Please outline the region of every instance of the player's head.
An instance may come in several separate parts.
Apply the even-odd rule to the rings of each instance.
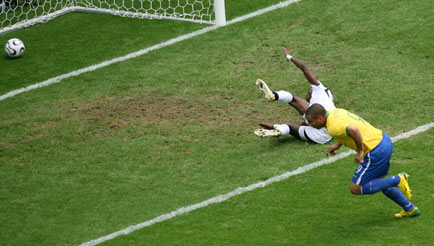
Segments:
[[[311,126],[315,128],[319,129],[326,126],[327,119],[326,116],[327,112],[322,105],[318,104],[312,104],[306,111],[305,116],[306,114],[306,118]]]
[[[306,101],[310,102],[310,101],[312,97],[312,93],[313,89],[311,87],[310,90],[307,92],[306,97]]]

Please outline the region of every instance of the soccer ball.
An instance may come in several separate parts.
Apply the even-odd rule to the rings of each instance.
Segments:
[[[8,56],[12,58],[17,58],[23,55],[25,48],[24,44],[20,39],[16,38],[11,38],[13,39],[8,40],[5,45],[5,51]]]

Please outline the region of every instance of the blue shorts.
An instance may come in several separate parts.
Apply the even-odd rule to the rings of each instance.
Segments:
[[[390,164],[390,159],[392,155],[393,150],[393,146],[392,142],[390,138],[387,134],[383,132],[383,138],[381,142],[372,150],[365,155],[364,159],[364,163],[361,163],[355,172],[352,179],[353,182],[358,185],[363,185],[368,182],[379,177],[387,175],[389,170]]]

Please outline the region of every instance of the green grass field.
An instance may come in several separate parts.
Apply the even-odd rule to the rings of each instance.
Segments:
[[[434,52],[433,48],[434,31],[433,1],[407,1],[388,0],[374,1],[303,0],[290,6],[198,36],[130,60],[64,80],[60,83],[20,94],[0,102],[0,241],[2,245],[78,245],[169,212],[269,178],[325,158],[327,146],[305,143],[292,138],[260,139],[252,134],[260,121],[272,122],[299,121],[297,113],[286,105],[267,102],[255,86],[255,79],[262,78],[274,89],[285,89],[303,97],[309,87],[302,73],[284,59],[281,47],[286,46],[292,54],[306,63],[321,81],[333,91],[336,105],[355,112],[375,126],[394,136],[434,121]],[[423,214],[415,219],[397,220],[392,215],[401,209],[382,195],[356,196],[349,194],[349,183],[356,166],[350,157],[271,185],[151,226],[106,242],[101,245],[397,245],[432,245],[434,217],[434,129],[395,143],[390,173],[409,172],[415,203]],[[21,38],[27,46],[23,58],[12,60],[0,55],[0,95],[66,73],[121,56],[206,27],[206,25],[169,21],[136,20],[105,15],[73,13],[46,23],[0,35],[0,44],[13,37]],[[228,21],[279,2],[268,0],[243,1],[226,0]]]

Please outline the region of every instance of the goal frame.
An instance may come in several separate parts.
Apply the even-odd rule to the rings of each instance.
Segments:
[[[203,24],[207,24],[221,26],[225,26],[227,22],[226,21],[225,0],[214,0],[214,10],[215,20],[213,21],[190,19],[171,16],[165,16],[153,14],[149,14],[127,11],[104,9],[91,8],[72,5],[53,12],[51,13],[27,20],[21,21],[10,26],[5,27],[0,30],[0,35],[8,32],[22,28],[28,27],[40,23],[44,23],[50,20],[63,15],[75,12],[91,13],[106,14],[110,14],[125,17],[135,18],[152,19],[163,19],[179,21],[183,21]]]

